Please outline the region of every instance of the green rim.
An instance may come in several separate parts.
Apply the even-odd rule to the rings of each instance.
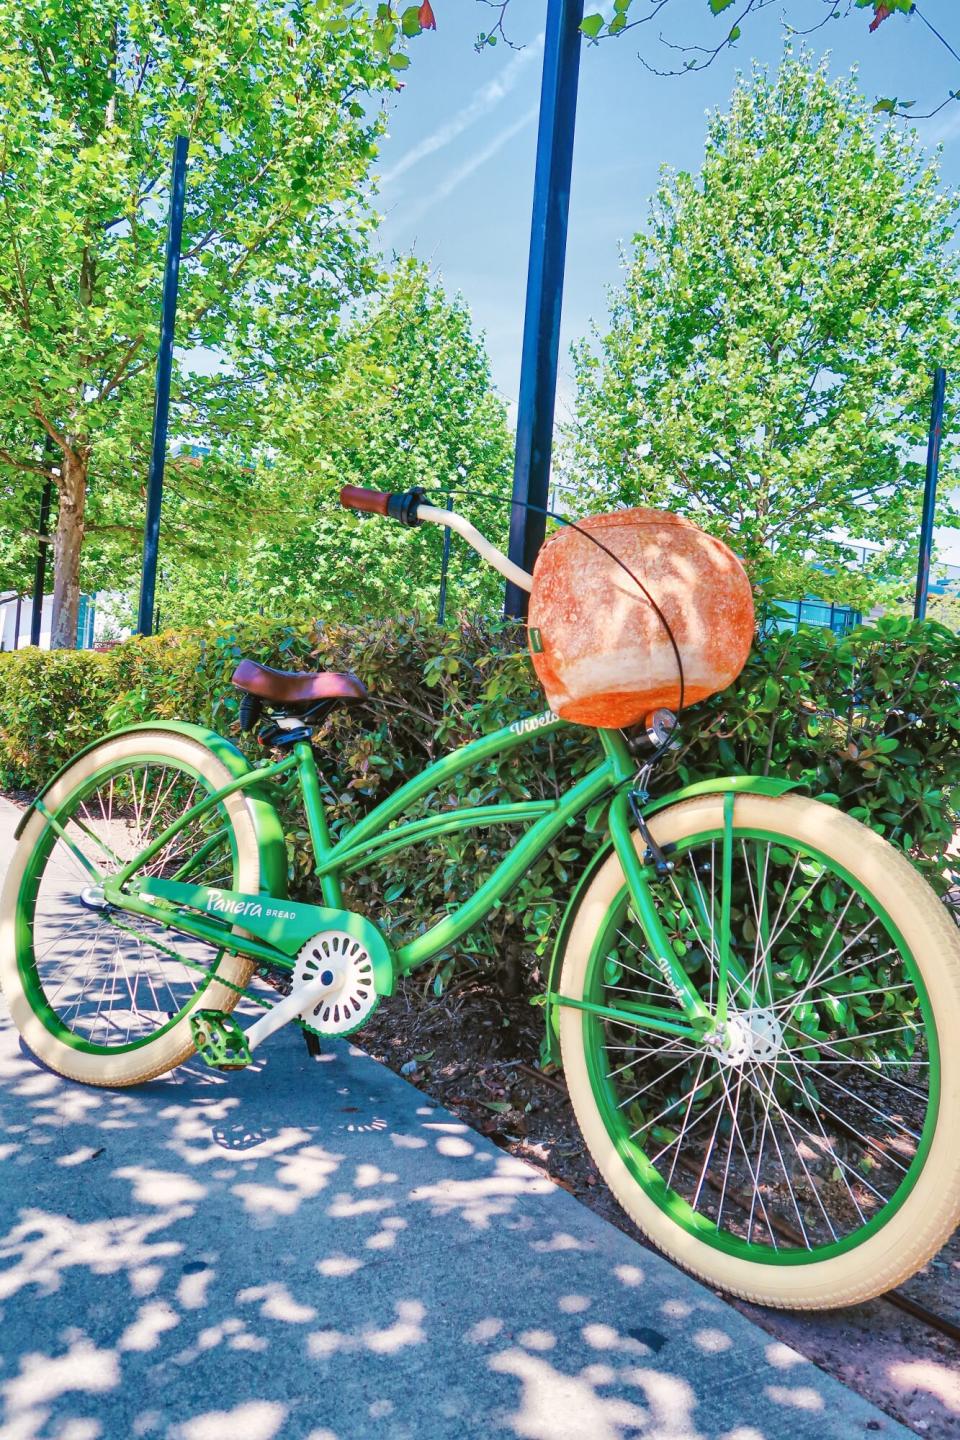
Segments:
[[[61,834],[49,822],[44,828],[28,860],[17,897],[15,920],[15,942],[17,967],[23,989],[34,1015],[58,1041],[86,1054],[113,1056],[139,1050],[166,1034],[184,1019],[196,1006],[214,979],[224,951],[206,949],[210,961],[201,968],[198,962],[176,958],[185,969],[207,969],[186,1002],[162,1024],[145,1034],[116,1045],[96,1045],[65,1023],[49,1001],[40,976],[34,946],[36,906],[48,861]],[[161,754],[149,753],[124,758],[100,767],[66,798],[52,817],[60,827],[66,827],[79,809],[103,784],[123,773],[160,765],[166,771],[175,770],[210,794],[217,788],[193,765]],[[212,811],[221,818],[230,844],[232,867],[231,884],[237,885],[239,862],[235,831],[224,806]],[[124,915],[118,919],[118,935],[123,927],[136,922],[138,917]],[[176,953],[166,946],[166,954],[171,957]],[[153,945],[160,953],[165,946]]]
[[[698,1239],[727,1254],[755,1263],[785,1265],[818,1263],[850,1252],[886,1225],[910,1195],[924,1167],[936,1127],[940,1100],[939,1044],[932,1008],[919,968],[900,931],[876,896],[844,867],[817,849],[771,831],[733,826],[733,844],[755,841],[782,849],[824,867],[851,889],[883,927],[916,994],[916,1003],[923,1023],[916,1028],[925,1041],[929,1079],[924,1123],[913,1157],[900,1183],[873,1215],[841,1238],[822,1243],[788,1246],[754,1241],[720,1228],[669,1183],[634,1139],[615,1085],[611,1084],[606,1036],[610,1021],[597,1012],[603,1010],[609,989],[603,973],[629,908],[628,888],[625,884],[612,903],[594,941],[586,970],[583,1000],[583,1041],[592,1091],[608,1134],[633,1179],[673,1222]],[[694,850],[723,843],[722,826],[679,840],[674,857],[678,864]],[[812,1042],[794,1047],[809,1053]],[[641,1019],[637,1028],[649,1038]],[[732,1131],[738,1128],[734,1117]]]

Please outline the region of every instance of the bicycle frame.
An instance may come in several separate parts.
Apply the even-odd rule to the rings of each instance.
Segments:
[[[611,839],[624,867],[634,906],[660,965],[669,976],[683,1013],[642,1006],[649,1028],[685,1035],[700,1033],[710,1018],[675,954],[658,915],[644,867],[636,854],[628,793],[637,768],[620,731],[596,731],[603,759],[558,799],[463,807],[395,824],[418,801],[472,767],[567,728],[569,724],[549,711],[520,720],[467,744],[436,761],[393,793],[338,841],[331,839],[316,760],[309,742],[300,740],[281,760],[249,771],[198,801],[104,884],[105,899],[117,911],[130,911],[253,960],[290,968],[295,949],[320,928],[332,928],[354,917],[343,906],[342,878],[425,840],[495,824],[527,823],[527,830],[470,897],[424,933],[394,949],[391,958],[395,973],[405,975],[430,961],[484,920],[567,826],[598,801],[608,798]],[[143,883],[143,894],[135,877],[181,830],[240,790],[260,791],[286,775],[302,796],[324,908],[283,900],[277,909],[261,905],[265,898],[189,885],[188,873]],[[61,826],[40,802],[48,822],[70,843]],[[391,988],[381,977],[378,986],[386,994]],[[246,935],[231,927],[242,922]]]

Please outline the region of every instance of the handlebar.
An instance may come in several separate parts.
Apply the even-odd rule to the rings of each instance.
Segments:
[[[417,526],[420,522],[418,508],[423,492],[416,488],[404,493],[389,493],[353,486],[344,486],[340,493],[340,502],[347,508],[388,517],[409,526]]]
[[[388,503],[391,497],[388,493],[350,485],[344,485],[340,492],[340,502],[345,508],[361,512],[378,514],[384,516],[388,514]]]
[[[484,560],[514,584],[528,592],[532,589],[532,577],[494,546],[462,515],[424,503],[423,492],[417,489],[398,494],[391,494],[361,487],[346,485],[340,491],[340,503],[347,509],[380,515],[413,527],[425,522],[441,524],[461,535]]]

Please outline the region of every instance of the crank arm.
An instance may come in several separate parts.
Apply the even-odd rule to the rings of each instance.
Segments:
[[[299,987],[272,1007],[245,1031],[245,1038],[250,1051],[298,1015],[311,1004],[316,1005],[334,986],[335,976],[331,970],[326,970],[307,983]]]

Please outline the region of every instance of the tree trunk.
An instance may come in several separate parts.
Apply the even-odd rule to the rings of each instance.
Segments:
[[[59,488],[59,510],[54,542],[54,558],[55,572],[51,637],[51,649],[76,649],[80,591],[80,564],[84,530],[84,519],[87,484],[88,456],[67,450],[62,461]]]

